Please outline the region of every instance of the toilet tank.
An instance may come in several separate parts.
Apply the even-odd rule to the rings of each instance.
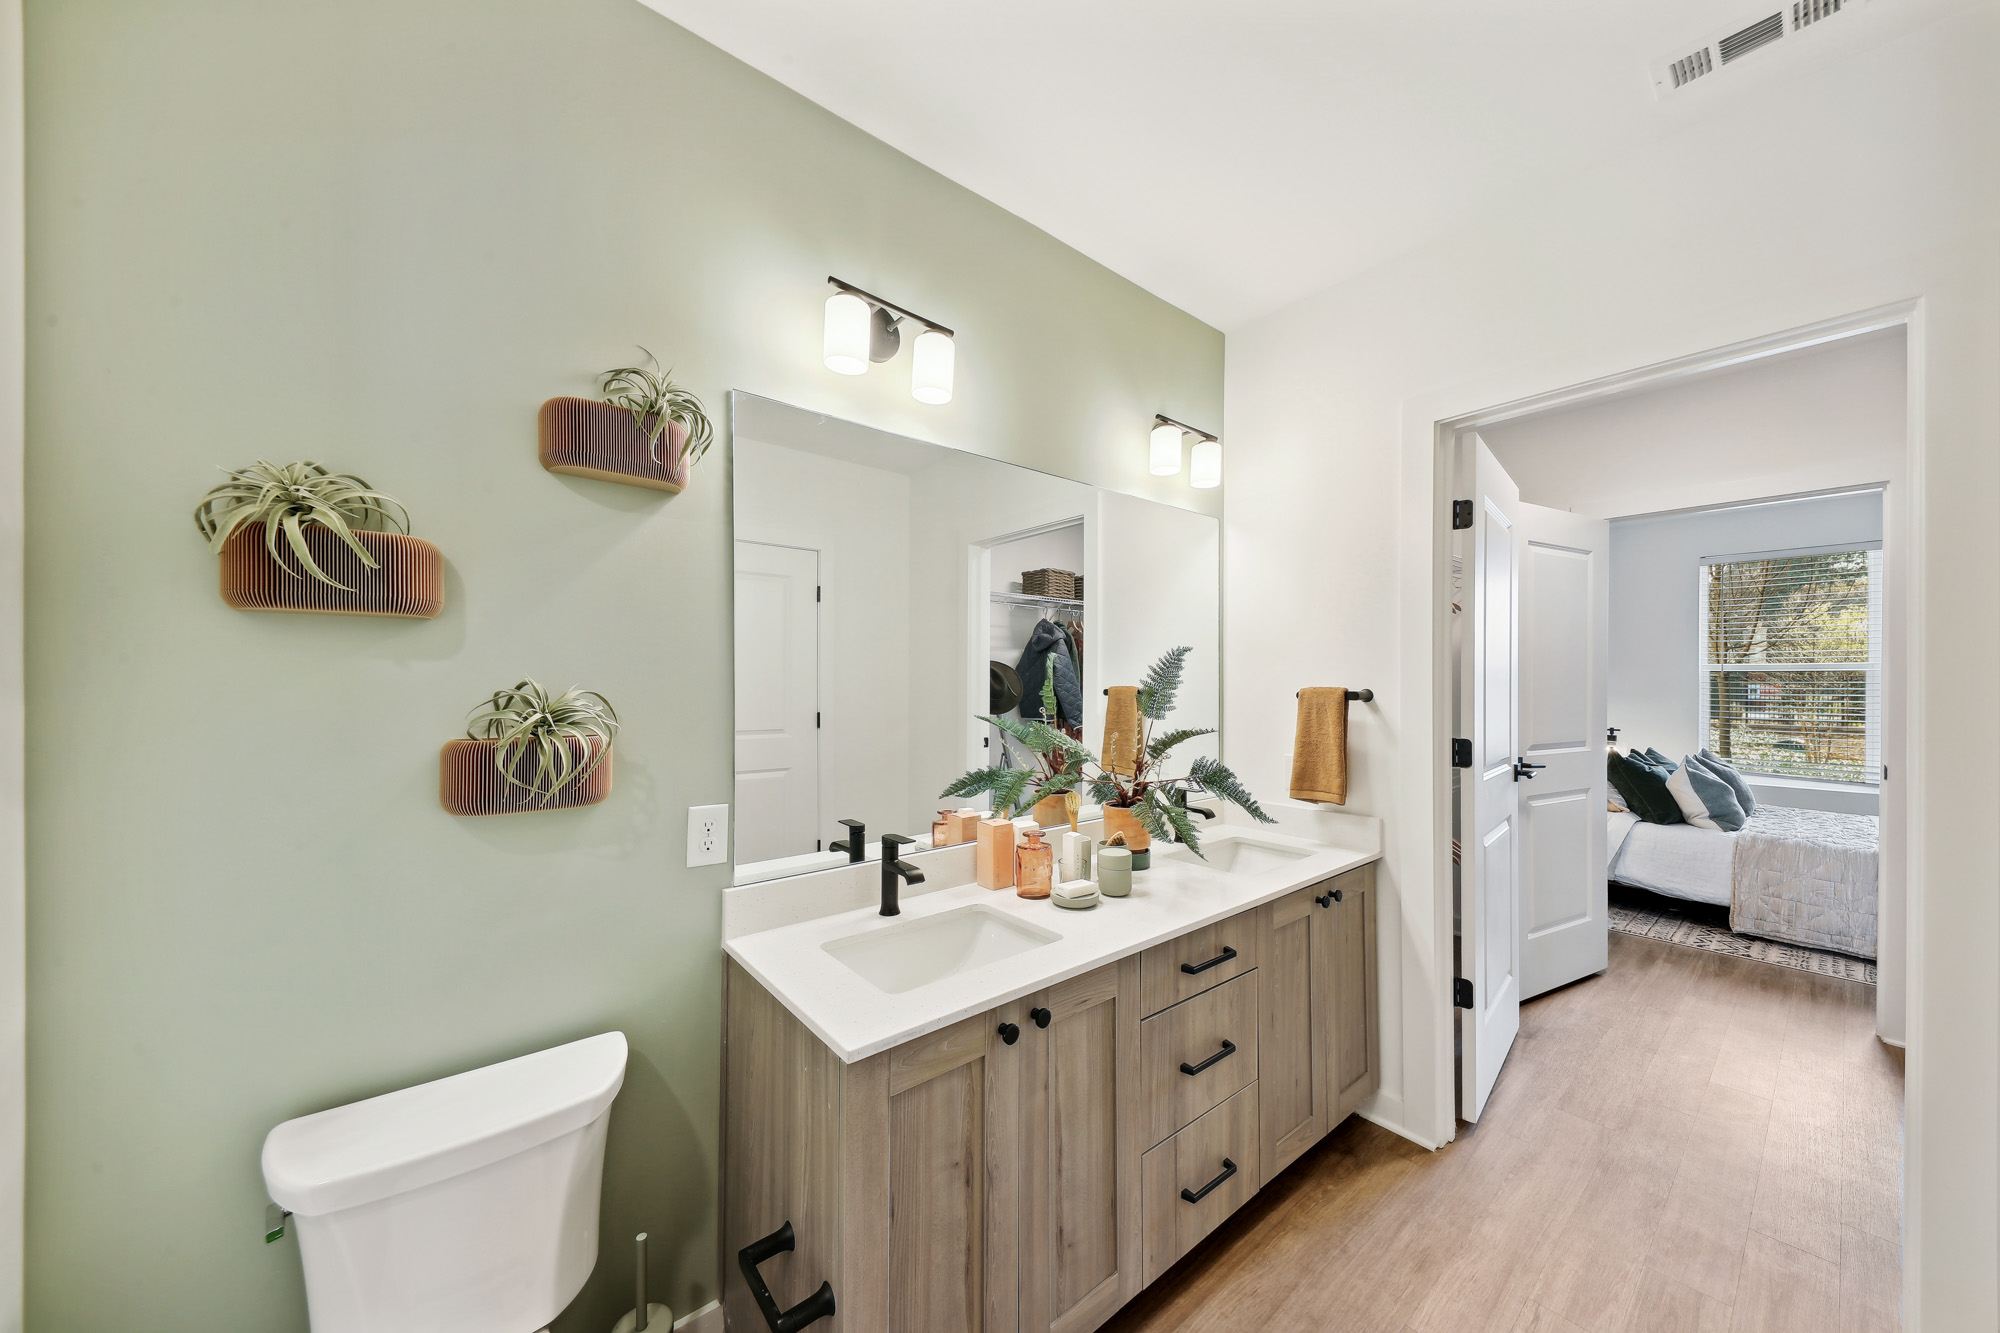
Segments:
[[[313,1333],[529,1333],[542,1328],[574,1298],[595,1264],[605,1130],[611,1104],[622,1084],[628,1046],[622,1033],[612,1032],[282,1123],[265,1140],[261,1163],[270,1198],[291,1212],[301,1251]]]

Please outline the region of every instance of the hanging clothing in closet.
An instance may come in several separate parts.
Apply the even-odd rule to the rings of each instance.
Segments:
[[[1078,660],[1070,640],[1061,627],[1045,618],[1034,627],[1018,667],[1023,692],[1018,714],[1026,720],[1048,720],[1042,710],[1041,694],[1046,674],[1053,664],[1058,721],[1063,727],[1078,728],[1082,726],[1083,708]]]

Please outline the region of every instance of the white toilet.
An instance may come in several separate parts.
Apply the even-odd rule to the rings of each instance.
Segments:
[[[623,1033],[613,1032],[286,1122],[267,1135],[261,1160],[269,1197],[294,1214],[313,1333],[531,1333],[542,1328],[574,1298],[596,1263],[602,1167],[608,1111],[622,1084],[628,1049]]]

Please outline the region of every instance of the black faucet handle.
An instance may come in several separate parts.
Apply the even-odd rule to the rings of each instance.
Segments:
[[[883,834],[880,840],[884,850],[884,859],[892,859],[895,855],[895,848],[914,844],[917,840],[913,837],[896,834]]]

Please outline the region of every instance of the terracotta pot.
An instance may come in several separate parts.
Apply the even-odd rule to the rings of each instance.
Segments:
[[[689,481],[689,464],[685,456],[687,427],[673,420],[656,445],[648,434],[657,418],[648,417],[646,430],[641,430],[629,411],[598,401],[569,397],[549,399],[541,406],[539,420],[539,452],[542,465],[552,472],[678,493]]]
[[[1150,836],[1138,820],[1133,810],[1107,805],[1102,808],[1104,825],[1103,841],[1108,842],[1113,835],[1123,833],[1128,847],[1135,853],[1150,850]]]
[[[317,566],[346,589],[322,582],[308,573],[282,537],[278,546],[286,564],[275,561],[266,546],[265,523],[246,524],[231,535],[220,555],[220,592],[227,605],[240,610],[435,618],[443,608],[443,560],[437,546],[405,534],[365,531],[354,534],[379,567],[370,569],[332,530],[317,524],[304,525],[301,535]]]
[[[597,804],[606,799],[612,787],[613,753],[606,752],[601,763],[584,778],[572,780],[546,802],[525,787],[506,780],[495,761],[496,740],[457,739],[444,744],[440,757],[440,803],[453,815],[472,816],[557,810]],[[605,748],[603,741],[569,741],[573,758],[584,764]],[[535,770],[536,758],[530,752],[515,759],[514,775],[521,783],[531,780]]]
[[[1068,815],[1064,795],[1059,793],[1043,799],[1034,806],[1031,813],[1036,823],[1045,829],[1068,825]]]

